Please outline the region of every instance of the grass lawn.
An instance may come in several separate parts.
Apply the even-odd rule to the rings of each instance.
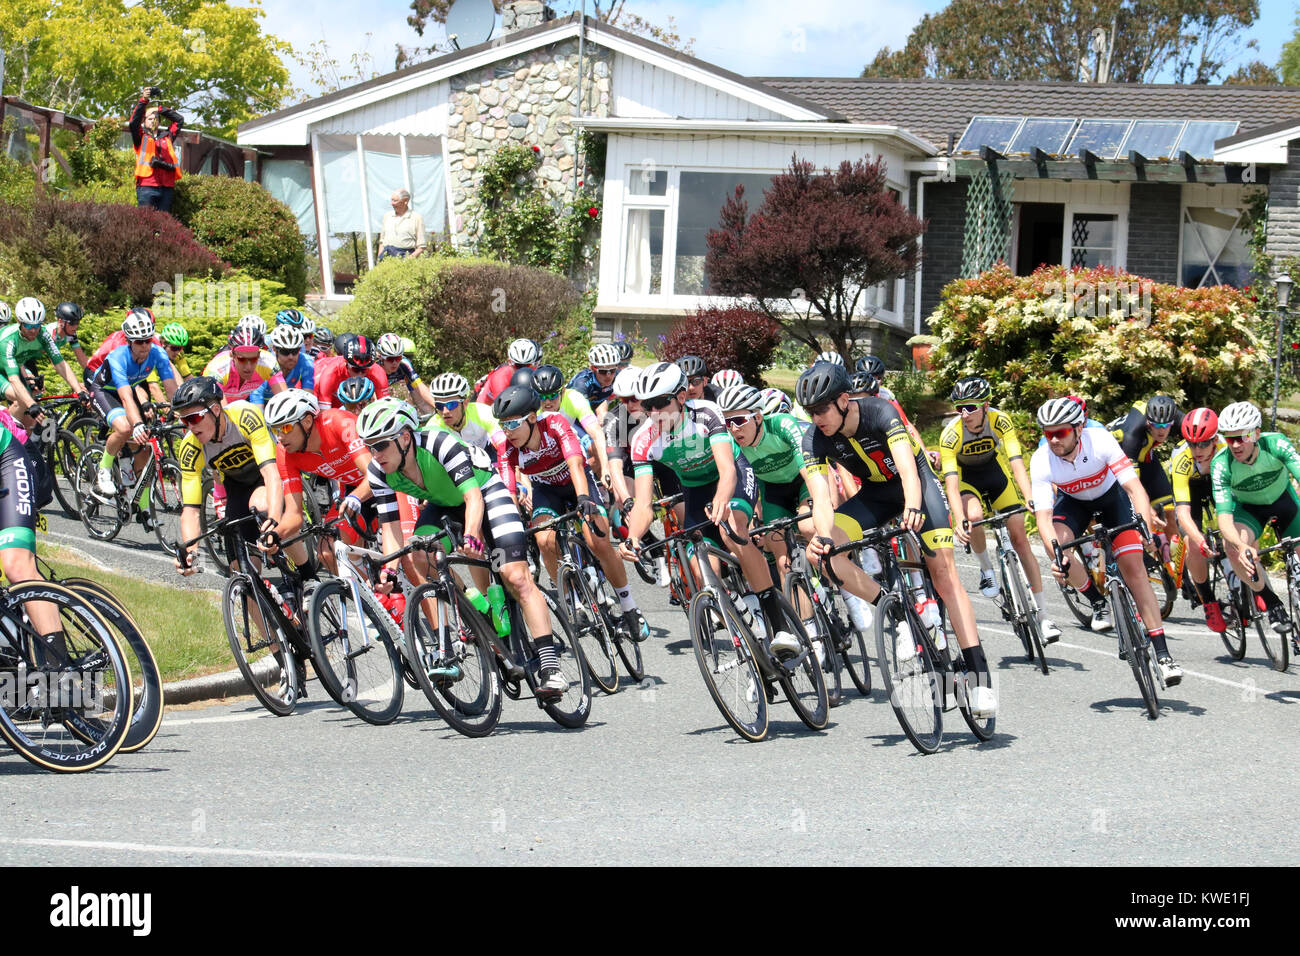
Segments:
[[[44,545],[39,548],[40,556],[52,563],[56,574],[89,578],[103,584],[120,599],[140,627],[156,658],[165,682],[230,670],[234,667],[222,617],[220,593],[184,590],[139,580],[129,576],[103,571],[60,548]]]

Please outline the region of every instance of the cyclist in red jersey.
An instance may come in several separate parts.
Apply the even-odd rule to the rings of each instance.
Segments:
[[[497,395],[510,385],[515,372],[524,367],[536,368],[541,359],[541,350],[539,345],[531,339],[517,339],[511,343],[508,349],[508,361],[490,372],[481,386],[476,383],[476,401],[482,404],[491,406]]]
[[[374,350],[369,340],[362,336],[345,334],[338,337],[344,341],[335,343],[342,353],[337,357],[319,360],[315,366],[314,390],[320,407],[324,409],[338,407],[337,391],[340,384],[348,378],[366,376],[375,384],[375,398],[387,397],[389,393],[386,373],[374,363]]]

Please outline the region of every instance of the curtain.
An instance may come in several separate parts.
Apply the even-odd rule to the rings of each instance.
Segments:
[[[362,211],[359,172],[356,152],[355,137],[343,135],[321,135],[319,139],[319,150],[316,158],[321,165],[327,216],[327,231],[332,234],[367,231]]]
[[[296,216],[300,229],[305,236],[313,236],[316,232],[315,212],[310,167],[304,160],[267,160],[262,163],[262,183],[273,197],[285,203]]]
[[[645,295],[650,293],[651,277],[650,221],[651,210],[634,210],[628,210],[627,252],[623,292]]]
[[[448,231],[446,201],[446,186],[444,176],[444,160],[440,153],[440,139],[433,137],[406,136],[406,143],[412,198],[412,206],[423,218],[427,234],[432,239],[433,234],[445,235]]]

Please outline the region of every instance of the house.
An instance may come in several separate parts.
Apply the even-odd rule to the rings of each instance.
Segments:
[[[1111,264],[1164,281],[1191,285],[1248,282],[1241,214],[1249,191],[1265,188],[1276,217],[1270,240],[1283,255],[1300,254],[1300,89],[1229,86],[1152,86],[743,76],[577,14],[558,20],[537,0],[507,4],[501,36],[248,122],[239,128],[239,143],[259,150],[258,178],[297,212],[306,234],[327,240],[320,243],[327,298],[345,298],[327,257],[336,236],[363,233],[367,261],[392,189],[406,186],[428,226],[463,247],[472,245],[476,228],[469,210],[478,168],[503,142],[523,142],[541,150],[540,179],[558,202],[574,195],[582,131],[604,135],[605,157],[596,315],[600,332],[658,332],[697,306],[714,302],[704,265],[706,235],[737,184],[752,198],[797,155],[822,166],[880,156],[898,199],[929,223],[918,273],[871,290],[865,298],[863,349],[891,350],[920,330],[946,282],[1002,258],[1026,273],[1040,263]]]

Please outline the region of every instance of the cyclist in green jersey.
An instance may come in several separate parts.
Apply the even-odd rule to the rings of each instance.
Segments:
[[[43,325],[46,315],[43,303],[32,297],[25,297],[16,304],[15,315],[17,323],[0,331],[0,365],[6,378],[4,396],[13,406],[21,424],[29,429],[44,416],[43,410],[35,402],[22,379],[24,365],[44,353],[75,394],[84,395],[84,387],[75,377],[67,361],[63,358],[48,329]]]
[[[1283,635],[1293,628],[1285,606],[1272,589],[1266,573],[1259,573],[1257,542],[1265,526],[1273,522],[1278,539],[1300,535],[1300,499],[1291,481],[1300,481],[1300,456],[1290,441],[1279,433],[1261,433],[1262,416],[1258,408],[1247,401],[1226,406],[1219,418],[1219,428],[1228,447],[1216,455],[1211,466],[1211,479],[1217,519],[1232,566],[1262,602],[1274,631]]]

